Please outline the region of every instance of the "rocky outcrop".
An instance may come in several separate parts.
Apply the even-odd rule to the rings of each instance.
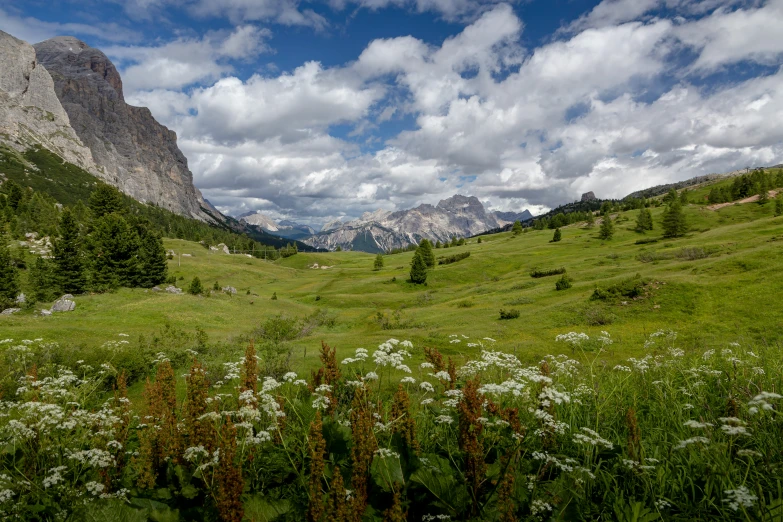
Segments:
[[[581,197],[581,201],[583,202],[587,202],[592,201],[597,199],[593,191],[588,191],[590,192],[583,193]]]
[[[30,45],[0,30],[0,142],[17,150],[22,151],[35,146],[41,146],[59,155],[62,159],[97,175],[98,171],[91,152],[82,142],[71,126],[68,115],[62,106],[56,94],[53,81],[47,70],[37,61],[35,49]]]
[[[76,308],[76,303],[72,299],[73,296],[69,294],[66,294],[54,302],[51,308],[51,312],[65,312],[72,311]]]
[[[38,63],[44,66],[54,81],[54,91],[72,126],[81,141],[90,149],[100,177],[139,201],[150,202],[179,214],[203,220],[211,219],[201,208],[209,206],[194,186],[186,159],[177,146],[176,134],[156,121],[148,108],[131,106],[125,103],[121,78],[113,63],[100,51],[75,38],[64,35],[34,45]]]
[[[361,218],[347,222],[333,221],[324,226],[321,232],[303,241],[308,245],[333,250],[338,247],[369,252],[381,252],[414,244],[425,238],[433,241],[448,241],[452,238],[471,236],[501,226],[494,214],[487,212],[477,197],[457,195],[439,202],[436,207],[426,203],[410,210],[391,212],[382,210],[363,214]]]

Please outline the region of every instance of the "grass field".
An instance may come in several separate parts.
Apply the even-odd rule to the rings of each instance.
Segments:
[[[562,352],[565,348],[554,340],[557,334],[581,330],[591,335],[608,330],[623,348],[623,353],[608,352],[608,361],[634,356],[650,333],[662,328],[677,330],[685,347],[701,348],[735,340],[765,344],[779,343],[783,324],[783,308],[778,297],[783,286],[783,217],[772,217],[772,205],[738,204],[715,212],[694,204],[685,207],[691,232],[684,238],[637,245],[636,240],[660,237],[661,208],[653,209],[656,230],[643,235],[633,231],[637,210],[619,213],[613,240],[597,240],[597,230],[574,225],[563,229],[563,241],[551,244],[552,230],[530,231],[515,237],[508,232],[470,240],[465,246],[435,251],[437,257],[470,250],[470,258],[430,270],[426,287],[406,283],[412,252],[385,256],[385,268],[373,272],[373,255],[356,252],[304,253],[274,262],[209,252],[197,243],[168,239],[165,246],[180,254],[169,262],[169,272],[179,278],[177,285],[184,289],[195,275],[210,289],[216,280],[220,286],[234,286],[239,292],[233,297],[218,292],[207,298],[126,288],[115,293],[77,296],[77,311],[43,318],[32,310],[0,318],[0,338],[41,338],[89,350],[126,333],[132,344],[139,335],[149,336],[167,325],[190,332],[198,325],[213,342],[221,342],[227,359],[242,352],[244,340],[263,320],[278,314],[301,318],[323,309],[333,320],[333,326],[319,326],[291,343],[293,368],[304,369],[316,366],[318,341],[325,340],[343,354],[362,346],[374,346],[391,337],[412,340],[417,347],[437,347],[443,354],[459,357],[475,355],[478,349],[452,341],[452,334],[494,338],[502,349],[517,354],[522,360],[539,360],[544,354]],[[648,282],[644,298],[590,301],[595,287],[605,287],[638,274]],[[574,287],[563,291],[555,291],[557,277],[530,278],[531,268],[566,268]],[[519,319],[499,320],[500,308],[519,310]],[[315,263],[330,269],[308,268]],[[378,315],[386,317],[385,330]]]

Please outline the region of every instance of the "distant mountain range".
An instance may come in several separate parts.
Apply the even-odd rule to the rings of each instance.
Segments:
[[[301,224],[288,220],[282,220],[276,223],[273,219],[259,211],[243,213],[237,217],[240,221],[257,226],[268,232],[285,238],[299,240],[311,236],[315,234],[315,230],[309,226]]]

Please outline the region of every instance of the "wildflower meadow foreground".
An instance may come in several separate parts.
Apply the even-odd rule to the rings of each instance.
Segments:
[[[373,350],[358,348],[344,355],[322,343],[320,369],[306,377],[290,372],[273,376],[259,375],[259,360],[251,343],[241,361],[226,364],[220,376],[201,365],[197,352],[183,381],[162,353],[138,401],[129,400],[125,376],[108,364],[98,367],[31,366],[32,354],[46,342],[2,340],[1,348],[18,384],[15,396],[4,396],[0,405],[0,514],[3,520],[174,521],[179,520],[357,522],[362,520],[411,521],[622,520],[783,520],[783,427],[780,414],[783,360],[780,347],[749,347],[734,343],[699,353],[683,352],[673,332],[660,331],[646,341],[647,356],[617,365],[604,364],[602,353],[613,341],[608,331],[595,338],[574,331],[557,337],[573,355],[547,356],[536,366],[526,366],[491,339],[453,339],[476,344],[481,356],[460,366],[437,351],[390,339]]]

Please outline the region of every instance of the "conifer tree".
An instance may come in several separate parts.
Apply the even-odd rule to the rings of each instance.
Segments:
[[[374,270],[379,271],[377,270],[381,270],[384,266],[384,260],[382,254],[378,253],[374,261]]]
[[[18,271],[14,263],[9,249],[6,243],[7,238],[4,233],[0,233],[0,309],[4,308],[9,305],[13,304],[15,299],[19,292]]]
[[[604,240],[608,240],[612,239],[614,232],[614,226],[611,219],[611,216],[605,215],[603,218],[599,231],[598,237]]]
[[[642,232],[653,229],[653,222],[651,212],[647,208],[642,208],[637,218],[636,225],[636,232]]]
[[[85,273],[85,261],[82,251],[79,227],[70,210],[66,209],[61,216],[59,226],[60,237],[53,242],[53,253],[56,277],[60,291],[73,294],[83,292],[86,286]]]
[[[522,226],[520,221],[516,220],[513,224],[512,228],[512,232],[514,236],[515,236],[519,235],[522,231]]]
[[[435,248],[438,249],[442,248],[442,244],[441,244],[440,240],[437,240],[436,245],[435,243]]]
[[[96,188],[90,195],[88,203],[93,216],[96,219],[108,214],[115,212],[120,212],[124,206],[122,197],[119,191],[115,188],[109,185],[101,183]]]
[[[763,176],[759,184],[759,188],[758,197],[759,195],[758,204],[761,205],[766,205],[769,201],[768,189],[768,185],[766,180],[766,176]]]
[[[32,289],[32,295],[36,301],[40,301],[47,302],[53,300],[56,296],[56,290],[58,286],[54,263],[50,260],[42,257],[37,257],[35,263],[30,266],[28,277],[28,281]]]
[[[588,210],[587,214],[587,218],[586,220],[588,228],[590,228],[594,227],[595,223],[595,218],[593,213],[592,210]]]
[[[783,215],[783,194],[779,194],[775,200],[775,216],[779,216]]]
[[[138,261],[139,261],[137,285],[144,288],[150,288],[154,286],[165,282],[167,275],[167,257],[161,236],[146,226],[141,226],[139,229],[139,240]]]
[[[197,295],[202,294],[204,290],[200,280],[196,275],[191,282],[187,290],[188,293],[192,295]],[[276,292],[273,297],[273,299],[276,299]]]
[[[683,236],[687,231],[687,223],[679,201],[675,199],[669,205],[663,216],[663,222],[662,224],[665,238],[670,238]]]
[[[137,232],[129,226],[126,220],[118,214],[110,213],[96,220],[91,238],[92,242],[93,286],[99,290],[111,289],[121,286],[131,287],[137,285],[140,270],[139,261],[139,238]]]
[[[417,250],[414,254],[411,265],[410,274],[410,281],[417,284],[425,284],[427,277],[427,266],[422,257],[420,250]]]
[[[556,228],[554,233],[553,238],[550,242],[557,242],[561,241],[562,237],[561,231],[560,228]]]
[[[482,243],[482,239],[480,236],[477,240],[477,243],[480,244]]]
[[[430,268],[435,266],[435,257],[432,248],[431,244],[426,238],[421,240],[417,251],[419,251],[424,262],[425,262],[426,266]]]
[[[689,194],[687,189],[683,189],[679,194],[679,198],[681,205],[687,205],[689,202]]]

